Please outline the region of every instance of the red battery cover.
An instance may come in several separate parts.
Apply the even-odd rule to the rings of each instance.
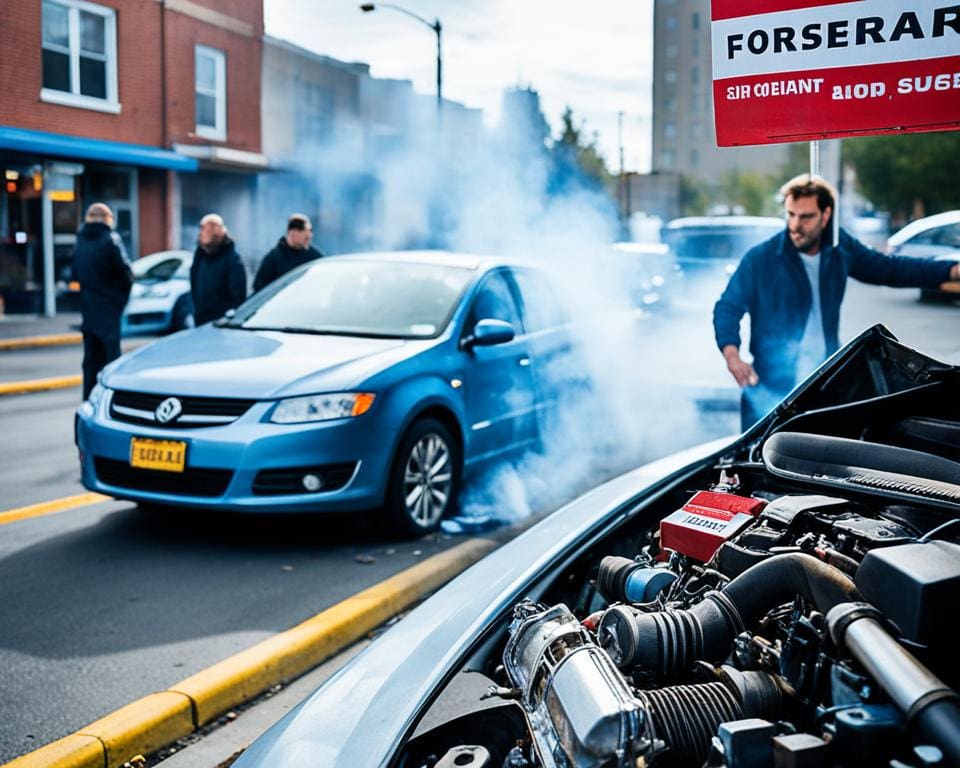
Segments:
[[[699,491],[683,507],[660,522],[660,544],[662,549],[668,549],[706,563],[713,555],[722,543],[745,527],[766,505],[766,501],[725,493]]]

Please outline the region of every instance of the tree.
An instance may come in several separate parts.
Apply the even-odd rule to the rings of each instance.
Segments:
[[[918,217],[960,207],[960,184],[956,183],[960,175],[960,132],[947,132],[866,137],[846,140],[844,146],[845,161],[850,163],[856,172],[861,193],[878,208],[888,210],[895,218]]]
[[[551,192],[565,191],[576,185],[598,191],[609,187],[613,181],[611,175],[597,148],[597,133],[593,133],[589,140],[584,137],[585,123],[576,124],[572,108],[567,106],[561,116],[562,126],[559,137],[553,141],[551,148],[553,170],[550,183]]]

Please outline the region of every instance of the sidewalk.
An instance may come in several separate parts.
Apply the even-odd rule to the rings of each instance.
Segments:
[[[52,318],[48,318],[41,315],[13,314],[0,315],[0,339],[5,339],[74,333],[79,333],[81,318],[80,312],[62,312]]]

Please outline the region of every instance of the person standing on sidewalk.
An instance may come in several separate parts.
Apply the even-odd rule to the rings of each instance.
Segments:
[[[323,253],[311,245],[313,229],[310,219],[304,214],[294,213],[288,219],[286,236],[280,238],[277,244],[262,260],[255,277],[253,287],[254,291],[258,291],[282,275],[306,262],[323,257]]]
[[[74,278],[80,283],[82,323],[81,327],[84,350],[82,366],[83,374],[83,399],[87,399],[97,380],[98,374],[107,364],[120,356],[121,317],[130,293],[133,277],[122,240],[113,229],[114,218],[111,209],[103,203],[93,203],[86,211],[84,224],[79,231],[73,257]]]
[[[247,294],[247,278],[245,268],[238,254],[221,217],[212,213],[201,218],[197,247],[190,270],[191,291],[194,308],[195,325],[199,326],[222,317],[228,310],[237,308],[245,299]]]

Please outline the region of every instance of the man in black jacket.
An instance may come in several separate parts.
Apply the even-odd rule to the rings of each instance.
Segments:
[[[196,326],[221,318],[229,309],[234,309],[245,300],[247,291],[246,271],[221,217],[216,214],[207,214],[201,221],[197,247],[190,270],[191,292],[194,308]]]
[[[780,190],[784,203],[786,230],[747,252],[714,308],[715,339],[732,376],[741,388],[741,426],[745,430],[763,416],[839,347],[839,315],[848,276],[865,283],[898,287],[937,287],[944,283],[960,280],[960,263],[886,255],[871,249],[841,229],[837,244],[833,241],[831,217],[834,209],[835,194],[831,186],[820,177],[803,174],[787,182]],[[752,364],[740,358],[740,322],[745,313],[750,315]]]
[[[303,214],[294,214],[289,217],[286,236],[279,239],[277,244],[263,259],[256,274],[253,287],[254,291],[258,291],[282,275],[300,265],[323,256],[319,250],[311,246],[312,226],[309,218]]]
[[[121,316],[129,296],[133,279],[126,253],[120,236],[112,230],[113,216],[111,209],[103,203],[93,203],[86,211],[84,224],[79,231],[73,257],[73,271],[81,289],[82,330],[84,350],[82,366],[83,374],[83,398],[87,399],[97,380],[97,375],[104,366],[120,356]]]

